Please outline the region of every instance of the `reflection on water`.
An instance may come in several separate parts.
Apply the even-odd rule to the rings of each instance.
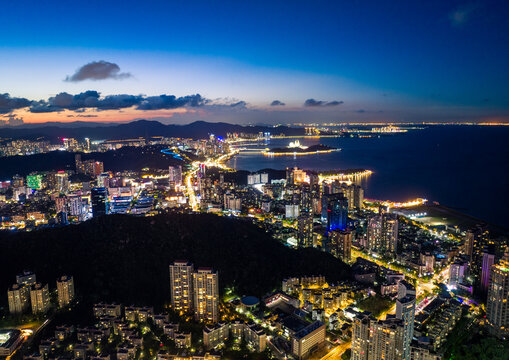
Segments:
[[[413,130],[403,134],[370,138],[299,138],[302,144],[308,146],[320,144],[343,149],[341,151],[303,156],[264,156],[260,151],[267,148],[284,147],[297,139],[273,139],[261,142],[247,142],[240,145],[247,150],[242,152],[230,160],[229,166],[238,169],[255,171],[267,168],[280,169],[297,166],[304,169],[319,170],[357,169],[362,168],[375,171],[367,180],[361,180],[366,197],[384,200],[405,201],[416,198],[425,198],[453,207],[477,217],[502,225],[506,225],[504,202],[496,200],[509,198],[509,171],[507,164],[509,149],[505,144],[509,136],[509,127],[481,126],[437,126],[421,130]],[[501,170],[505,175],[500,176]]]

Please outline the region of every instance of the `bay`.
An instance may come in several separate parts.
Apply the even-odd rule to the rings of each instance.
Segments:
[[[260,153],[242,152],[230,160],[228,165],[236,169],[254,171],[265,168],[282,169],[296,166],[303,169],[320,170],[363,168],[374,171],[365,184],[365,197],[383,200],[403,201],[420,197],[437,202],[488,222],[505,227],[509,227],[508,215],[509,187],[509,126],[491,126],[444,125],[430,126],[420,130],[410,130],[406,133],[369,138],[347,137],[332,138],[328,137],[298,139],[304,145],[322,144],[343,149],[337,152],[301,156],[279,156],[269,157]],[[250,147],[264,148],[283,147],[296,139],[273,139],[260,144],[250,144]]]

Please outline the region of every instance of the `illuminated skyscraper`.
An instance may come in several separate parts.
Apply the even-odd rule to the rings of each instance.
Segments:
[[[187,261],[175,261],[170,267],[170,280],[171,302],[173,309],[179,312],[184,311],[190,311],[193,307],[193,275],[194,269],[193,264]]]
[[[209,268],[199,268],[193,275],[193,290],[194,296],[193,301],[195,312],[195,318],[200,321],[211,322],[217,322],[219,317],[219,301],[218,278],[218,274]]]
[[[480,286],[481,290],[484,294],[488,291],[490,276],[491,269],[495,262],[495,255],[486,250],[483,254],[482,266],[481,277],[481,281]]]
[[[16,278],[16,283],[20,285],[24,285],[28,286],[35,285],[37,281],[36,280],[36,276],[33,272],[29,271],[25,271],[22,273],[17,275]]]
[[[9,310],[11,314],[20,314],[24,312],[29,309],[30,305],[29,290],[29,286],[21,284],[13,284],[8,290],[8,298]]]
[[[404,328],[401,320],[393,318],[382,320],[376,320],[367,313],[363,313],[356,316],[353,321],[351,356],[351,360],[378,360],[382,359],[389,360],[398,360],[402,359],[403,344]]]
[[[352,336],[351,356],[351,360],[368,360],[369,349],[370,339],[370,334],[371,320],[368,314],[360,314],[353,319]]]
[[[178,166],[170,166],[169,169],[169,182],[175,186],[179,186],[182,185],[182,168],[179,164]]]
[[[297,204],[286,204],[285,207],[285,218],[289,219],[298,218],[300,213],[299,205]]]
[[[491,332],[500,337],[509,338],[509,247],[498,265],[492,265],[491,270],[486,310],[486,320]]]
[[[104,167],[103,162],[91,160],[87,160],[82,163],[84,167],[84,173],[93,177],[95,177],[99,175],[104,172]]]
[[[398,230],[399,224],[397,215],[383,212],[381,213],[372,217],[368,220],[367,237],[367,248],[371,251],[384,252],[388,252],[396,255],[398,243]]]
[[[364,192],[361,186],[353,184],[348,184],[336,180],[332,182],[323,184],[323,194],[330,194],[343,193],[348,201],[348,206],[349,210],[358,209],[362,208],[363,204]]]
[[[34,285],[30,290],[30,297],[32,308],[32,312],[35,314],[40,313],[44,313],[48,311],[50,306],[50,299],[48,286],[47,284],[43,286],[40,282]]]
[[[350,262],[351,258],[352,232],[348,230],[333,230],[329,232],[330,251],[333,255],[338,258],[345,262]]]
[[[484,249],[490,246],[495,246],[494,241],[490,238],[489,233],[486,226],[481,225],[477,225],[477,226],[467,231],[465,238],[465,252],[470,258],[470,265],[471,273],[476,280],[476,284],[480,284],[480,279],[482,274],[483,256]]]
[[[65,193],[69,188],[69,178],[68,174],[64,171],[58,171],[55,175],[56,184],[55,185],[55,189],[60,192]]]
[[[368,360],[377,360],[381,359],[388,360],[397,360],[402,359],[403,340],[404,330],[401,320],[392,318],[385,320],[372,320],[370,330],[370,343],[368,356]]]
[[[299,214],[298,221],[298,243],[299,247],[313,247],[313,216],[307,213]]]
[[[75,161],[76,173],[79,174],[84,174],[85,172],[85,170],[84,165],[81,159],[81,154],[76,154],[75,157]]]
[[[449,280],[448,282],[449,286],[456,287],[459,283],[463,283],[464,277],[466,277],[468,272],[468,263],[464,261],[459,261],[459,260],[454,262],[454,263],[450,265],[449,274]]]
[[[403,330],[401,360],[411,360],[411,342],[413,337],[416,302],[416,296],[415,289],[405,281],[401,280],[398,286],[398,297],[396,301],[396,318],[402,320]]]
[[[108,193],[106,188],[100,187],[96,187],[91,190],[92,213],[92,217],[96,217],[108,214],[107,213],[107,197]]]
[[[326,227],[327,231],[335,230],[336,229],[345,230],[347,226],[348,214],[348,201],[346,197],[341,193],[336,194],[322,195],[322,224]]]
[[[58,302],[60,307],[64,307],[70,304],[74,300],[75,294],[74,281],[72,276],[68,276],[64,275],[57,279],[57,286]]]

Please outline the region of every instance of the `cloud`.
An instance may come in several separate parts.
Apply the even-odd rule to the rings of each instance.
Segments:
[[[102,60],[98,61],[91,62],[81,67],[72,75],[66,77],[64,81],[71,82],[78,82],[86,80],[93,80],[95,81],[100,80],[111,79],[120,80],[132,77],[131,73],[120,73],[120,67],[116,64]]]
[[[340,105],[344,103],[343,101],[330,101],[332,102],[328,102],[323,105],[327,106],[336,106]]]
[[[337,101],[325,102],[327,101],[316,100],[312,98],[305,100],[304,105],[306,107],[310,107],[329,106],[336,106],[340,105],[344,103],[343,101]]]
[[[0,119],[0,126],[18,126],[24,124],[24,122],[23,117],[16,117],[16,114],[12,114],[4,116],[4,119]]]
[[[30,106],[31,102],[31,101],[25,98],[20,98],[12,97],[7,93],[3,93],[5,94],[0,94],[0,114],[4,114],[9,113],[14,110],[24,108]]]
[[[468,5],[463,5],[458,7],[449,14],[449,19],[451,23],[452,26],[456,27],[460,27],[467,23],[471,18],[473,14],[476,9],[476,5],[472,4],[466,4]]]
[[[286,104],[278,100],[274,100],[270,105],[271,106],[285,106]]]
[[[23,117],[16,117],[15,115],[10,115],[7,121],[7,124],[13,126],[18,126],[23,124],[24,122]]]
[[[186,106],[196,107],[201,106],[208,102],[208,100],[203,98],[200,94],[191,95],[182,97],[177,97],[173,95],[167,95],[153,96],[144,98],[136,108],[139,110],[150,110],[169,109],[173,109],[180,108]]]
[[[71,110],[77,112],[83,112],[87,109],[94,109],[98,111],[107,110],[118,110],[135,106],[139,110],[149,110],[172,109],[188,106],[195,107],[203,105],[209,101],[198,94],[181,97],[177,97],[173,95],[163,95],[146,97],[142,95],[131,95],[125,94],[101,96],[97,91],[90,90],[74,95],[63,92],[51,97],[47,100],[36,101],[31,103],[30,111],[33,113],[40,113],[57,112],[67,110]]]
[[[244,101],[240,101],[230,104],[230,107],[232,107],[245,108],[247,105],[248,104]]]

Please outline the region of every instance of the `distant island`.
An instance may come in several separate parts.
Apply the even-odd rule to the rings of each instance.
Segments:
[[[262,152],[266,155],[292,155],[296,154],[301,155],[321,153],[327,153],[335,151],[340,151],[341,149],[336,148],[325,145],[320,144],[314,145],[308,147],[300,144],[301,143],[297,140],[294,142],[290,142],[289,147],[279,148],[275,148]]]

